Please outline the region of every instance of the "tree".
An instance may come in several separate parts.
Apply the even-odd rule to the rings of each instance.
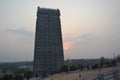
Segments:
[[[7,69],[4,68],[1,72],[4,74],[8,73],[7,72]]]
[[[70,71],[73,71],[77,69],[76,64],[75,66],[74,64],[70,66]]]
[[[26,70],[25,72],[25,76],[27,79],[28,80],[33,76],[33,71],[29,70]]]
[[[67,72],[68,70],[68,66],[67,65],[63,65],[60,69],[60,72]]]
[[[82,64],[78,64],[78,70],[79,68],[82,72],[84,67]]]
[[[5,74],[3,78],[3,80],[12,80],[13,76],[12,74]]]
[[[104,67],[102,66],[105,65],[105,59],[106,58],[102,57],[100,59],[100,67]]]
[[[120,63],[120,54],[119,54],[116,59],[118,63],[119,61]]]
[[[20,74],[16,74],[15,76],[15,80],[23,80],[23,76]]]

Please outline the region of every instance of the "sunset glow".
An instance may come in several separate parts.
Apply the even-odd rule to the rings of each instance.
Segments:
[[[37,7],[39,6],[45,8],[60,9],[61,28],[63,44],[64,54],[65,59],[88,58],[98,58],[101,56],[103,56],[107,58],[112,58],[113,56],[112,52],[116,53],[116,57],[120,52],[120,37],[118,36],[120,33],[120,9],[120,0],[40,0],[11,0],[0,0],[0,11],[1,9],[0,18],[0,33],[1,31],[0,38],[0,45],[1,43],[0,49],[1,53],[0,54],[0,62],[29,61],[33,60],[34,49],[35,35],[36,19]]]
[[[68,47],[63,48],[66,50],[68,50]]]
[[[72,43],[70,42],[64,42],[63,44],[63,48],[66,50],[70,49],[72,47]]]

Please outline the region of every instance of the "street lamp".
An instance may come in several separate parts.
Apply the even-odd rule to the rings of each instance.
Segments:
[[[69,65],[71,64],[69,64],[70,62],[69,58],[67,61],[67,73],[69,73],[70,67]]]
[[[116,65],[117,64],[115,56],[115,53],[113,53],[114,58],[113,63],[114,61],[114,69]]]
[[[99,69],[99,73],[101,73],[101,65],[100,60],[98,65]]]

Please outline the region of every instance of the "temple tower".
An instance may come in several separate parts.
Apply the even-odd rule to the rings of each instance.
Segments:
[[[62,39],[61,26],[60,17],[60,13],[59,9],[54,9],[42,8],[38,7],[37,14],[36,29],[35,40],[34,57],[34,70],[35,74],[43,76],[41,75],[51,73],[58,71],[63,64],[64,64],[63,47]]]

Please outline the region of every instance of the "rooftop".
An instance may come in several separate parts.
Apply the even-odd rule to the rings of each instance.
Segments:
[[[55,15],[60,16],[60,10],[58,9],[46,8],[42,8],[38,7],[38,12],[36,13],[44,15],[48,14],[47,15],[49,14],[50,15]]]

